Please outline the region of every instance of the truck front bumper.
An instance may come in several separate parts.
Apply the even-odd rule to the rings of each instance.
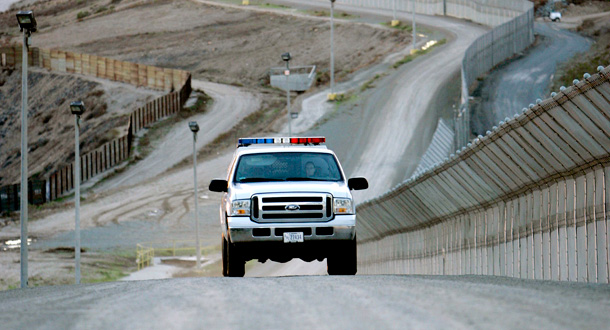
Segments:
[[[259,223],[251,221],[248,217],[227,217],[228,235],[232,243],[271,242],[283,242],[283,232],[304,232],[304,241],[322,241],[353,240],[356,234],[356,215],[336,215],[333,220],[326,222],[302,222],[280,223]]]

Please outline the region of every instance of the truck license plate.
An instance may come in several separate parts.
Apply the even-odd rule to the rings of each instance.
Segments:
[[[304,242],[304,237],[303,232],[286,232],[283,234],[284,242],[285,243],[291,243]]]

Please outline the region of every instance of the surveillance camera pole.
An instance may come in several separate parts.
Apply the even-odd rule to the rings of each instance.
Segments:
[[[28,230],[27,226],[28,216],[28,172],[27,149],[27,83],[28,61],[28,47],[27,42],[31,32],[27,29],[23,29],[22,67],[22,96],[21,119],[21,162],[20,213],[21,235],[21,245],[20,249],[21,255],[21,288],[28,288]]]

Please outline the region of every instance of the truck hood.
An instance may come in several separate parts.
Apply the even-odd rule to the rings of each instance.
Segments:
[[[311,181],[293,181],[289,182],[265,182],[239,183],[233,184],[230,188],[230,197],[232,200],[239,199],[249,199],[253,194],[274,193],[305,193],[309,192],[324,193],[329,193],[333,195],[333,197],[348,198],[352,198],[350,191],[345,182]]]

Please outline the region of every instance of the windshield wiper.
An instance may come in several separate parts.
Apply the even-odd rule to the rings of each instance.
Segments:
[[[277,181],[285,181],[281,179],[267,178],[260,178],[256,177],[254,178],[245,178],[238,181],[237,182],[241,183],[256,182],[260,182]]]
[[[330,180],[322,179],[311,178],[301,177],[289,177],[291,178],[286,178],[285,181],[328,181]]]

